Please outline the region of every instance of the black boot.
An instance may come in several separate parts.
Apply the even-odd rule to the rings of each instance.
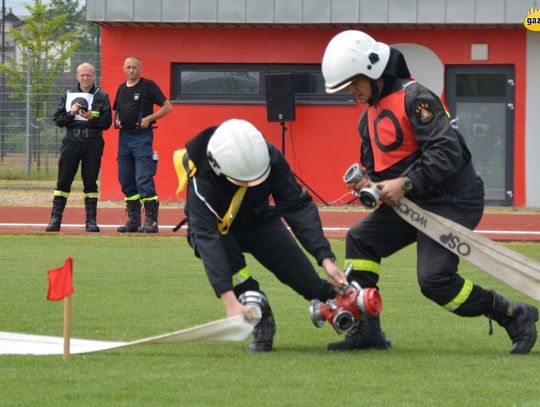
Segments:
[[[46,227],[45,231],[49,232],[60,231],[63,213],[65,206],[66,206],[67,198],[62,196],[54,196],[53,200],[53,204],[51,214],[51,218],[48,225]]]
[[[485,316],[496,321],[500,326],[504,327],[512,341],[511,354],[528,354],[535,344],[537,338],[537,334],[535,322],[538,320],[538,309],[531,305],[519,302],[510,302],[501,296],[492,291],[493,297],[493,310]]]
[[[96,219],[97,215],[97,204],[98,198],[92,198],[86,197],[84,201],[85,205],[86,216],[85,225],[85,230],[88,232],[100,232],[100,229],[97,225]]]
[[[126,203],[126,210],[128,215],[128,219],[126,222],[126,224],[117,228],[117,232],[122,233],[131,233],[136,232],[141,224],[141,204],[139,200],[127,200]]]
[[[381,328],[380,321],[380,317],[378,316],[363,320],[357,321],[351,330],[346,335],[345,340],[328,344],[327,349],[331,351],[345,351],[367,349],[372,349],[384,350],[392,347],[392,343],[385,335]]]
[[[155,200],[149,200],[145,201],[144,200],[145,221],[143,225],[138,228],[138,232],[143,233],[158,233],[158,219],[159,201]]]
[[[254,304],[260,308],[262,313],[262,317],[258,324],[254,327],[253,334],[253,341],[247,346],[247,351],[252,353],[261,352],[267,352],[272,350],[273,346],[273,341],[276,331],[276,325],[272,310],[266,297],[263,293],[256,291],[245,291],[238,299],[243,305]]]

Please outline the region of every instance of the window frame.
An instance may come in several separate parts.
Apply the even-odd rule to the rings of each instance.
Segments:
[[[293,84],[295,73],[314,73],[321,74],[320,64],[293,64],[265,63],[261,64],[245,63],[172,63],[170,100],[172,103],[197,104],[266,104],[265,74],[288,73],[293,73]],[[180,80],[182,71],[209,72],[259,72],[259,89],[257,94],[229,93],[187,93],[178,95],[177,89],[181,87]],[[354,105],[355,101],[353,97],[343,92],[332,94],[322,93],[295,93],[295,104],[330,105]]]

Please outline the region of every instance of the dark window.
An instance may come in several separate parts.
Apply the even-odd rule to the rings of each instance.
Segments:
[[[480,74],[456,74],[456,97],[465,96],[490,97],[505,96],[507,83],[505,75],[493,74],[487,74],[484,73]]]
[[[186,101],[193,103],[265,103],[265,75],[273,73],[293,73],[293,89],[295,93],[295,102],[300,103],[327,104],[352,104],[355,100],[343,90],[335,94],[326,94],[324,86],[324,81],[319,64],[299,64],[295,65],[273,64],[173,64],[172,100],[177,102]]]
[[[259,72],[237,71],[212,71],[208,70],[194,71],[185,70],[180,72],[180,89],[181,93],[186,95],[193,94],[242,94],[251,95],[259,93]]]

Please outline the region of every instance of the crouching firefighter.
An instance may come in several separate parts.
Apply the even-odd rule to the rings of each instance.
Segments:
[[[310,195],[299,186],[286,160],[276,147],[266,142],[260,131],[247,121],[233,119],[206,129],[185,144],[187,148],[175,151],[173,158],[179,181],[178,194],[187,187],[185,212],[188,223],[188,241],[196,256],[202,259],[209,281],[217,296],[221,298],[226,309],[227,316],[244,315],[248,321],[252,318],[250,304],[258,305],[262,311],[262,318],[253,331],[253,341],[246,349],[250,352],[272,351],[276,326],[269,300],[251,274],[243,253],[249,253],[280,280],[307,300],[318,299],[323,302],[336,296],[333,285],[340,287],[345,284],[345,275],[334,263],[335,258],[328,241],[323,234],[319,213]],[[283,223],[283,217],[300,243],[324,269],[331,283],[320,278],[309,259]],[[268,203],[271,194],[276,205]]]

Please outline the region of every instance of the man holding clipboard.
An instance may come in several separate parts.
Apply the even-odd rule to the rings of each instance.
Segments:
[[[55,124],[60,127],[66,128],[66,135],[63,139],[58,164],[58,175],[57,184],[54,194],[50,223],[46,227],[47,232],[59,231],[61,226],[63,212],[70,192],[72,183],[80,164],[84,188],[85,208],[86,213],[85,228],[87,232],[100,232],[96,222],[97,210],[97,203],[99,196],[97,180],[99,174],[104,146],[102,133],[110,127],[112,121],[110,100],[107,94],[95,86],[94,82],[96,77],[94,66],[89,63],[82,63],[77,67],[76,76],[78,83],[77,88],[69,91],[62,96],[54,117]]]

